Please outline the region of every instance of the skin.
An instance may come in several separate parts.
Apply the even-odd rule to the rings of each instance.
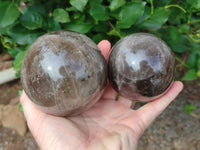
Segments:
[[[153,121],[175,98],[179,94],[183,88],[183,84],[179,81],[175,81],[172,85],[168,91],[163,96],[148,103],[136,110],[129,108],[135,104],[126,98],[120,97],[118,101],[116,101],[117,94],[108,83],[104,93],[99,101],[91,108],[84,113],[80,115],[72,117],[58,117],[54,116],[44,113],[37,109],[25,94],[24,91],[21,97],[21,101],[28,126],[33,135],[41,150],[112,150],[132,150],[136,149],[139,139],[145,130]],[[107,60],[110,50],[111,46],[108,41],[102,40],[98,45],[101,50],[103,55]]]

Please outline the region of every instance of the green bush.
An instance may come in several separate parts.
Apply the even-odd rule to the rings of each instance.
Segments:
[[[146,0],[74,0],[67,1],[57,0],[52,0],[48,1],[44,0],[12,0],[0,0],[0,34],[1,46],[8,51],[8,53],[14,57],[14,68],[19,70],[25,52],[31,43],[39,36],[50,31],[62,29],[71,30],[83,33],[87,35],[97,43],[103,39],[107,39],[113,44],[121,38],[129,34],[137,32],[148,32],[156,35],[166,41],[176,55],[175,56],[176,60],[179,61],[182,66],[187,68],[188,70],[182,79],[186,81],[195,80],[200,78],[200,0],[164,0],[160,1]],[[182,59],[182,57],[186,58],[188,59]]]

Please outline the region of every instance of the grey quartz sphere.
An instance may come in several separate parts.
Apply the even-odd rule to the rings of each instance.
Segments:
[[[145,101],[149,101],[154,99],[164,94],[170,86],[173,81],[174,77],[175,69],[175,61],[170,49],[163,40],[151,34],[145,33],[136,33],[127,36],[118,41],[113,47],[110,54],[108,62],[108,75],[109,81],[112,87],[122,96],[132,100]]]
[[[101,96],[105,87],[107,83],[107,64],[101,52],[95,43],[85,35],[76,32],[61,30],[57,31],[51,32],[40,37],[30,46],[25,55],[23,61],[21,69],[21,81],[26,94],[30,99],[38,108],[47,113],[58,116],[67,116],[76,115],[81,113],[85,111],[97,102]]]

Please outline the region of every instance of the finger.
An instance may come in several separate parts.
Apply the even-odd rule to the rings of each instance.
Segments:
[[[136,114],[139,119],[140,117],[140,123],[143,127],[143,130],[145,130],[158,115],[170,104],[181,91],[183,89],[183,85],[182,82],[177,81],[173,83],[173,84],[168,91],[164,95],[157,99],[153,101],[146,104],[137,110],[135,112],[135,116]]]
[[[98,46],[100,49],[102,53],[106,60],[108,59],[111,47],[111,46],[110,42],[106,40],[103,40],[99,42]]]
[[[111,87],[109,83],[108,83],[107,87],[106,87],[102,96],[102,99],[109,99],[116,100],[117,99],[117,95],[118,95],[116,91]]]
[[[133,107],[135,104],[135,102],[122,96],[119,96],[118,102],[121,103],[127,107],[132,108],[133,108]]]
[[[25,116],[27,119],[32,118],[32,113],[34,117],[36,115],[33,113],[39,113],[40,112],[34,105],[28,97],[24,91],[23,90],[22,95],[20,99],[22,105],[23,111],[25,115]]]
[[[39,129],[41,126],[44,119],[44,118],[48,115],[38,110],[30,100],[27,95],[26,95],[24,91],[23,90],[22,95],[20,99],[22,106],[25,117],[27,121],[28,126],[31,131],[36,139],[38,139],[38,138],[37,134]]]
[[[177,81],[176,82],[175,81],[165,95],[153,101],[146,104],[140,108],[136,110],[131,111],[127,116],[126,118],[122,120],[123,124],[124,124],[128,126],[134,130],[138,137],[139,138],[147,127],[151,124],[151,123],[173,100],[180,92],[183,88],[183,84],[181,82]]]
[[[36,109],[32,106],[34,105],[31,105],[30,101],[24,90],[23,90],[20,100],[23,110],[24,114],[27,119],[31,116],[27,114],[31,112],[33,112],[33,110],[36,111],[33,109]]]
[[[103,41],[99,42],[98,46],[100,49],[102,53],[106,60],[108,59],[111,47],[111,46],[110,42],[106,40],[101,40]],[[102,99],[113,99],[113,100],[117,98],[117,92],[109,85],[111,84],[108,84],[103,95],[102,94]]]

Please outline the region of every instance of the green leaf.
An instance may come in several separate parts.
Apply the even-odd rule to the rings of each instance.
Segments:
[[[181,79],[184,81],[189,81],[197,79],[197,77],[195,69],[190,69],[189,71],[185,73],[184,77]]]
[[[30,30],[34,30],[42,27],[42,25],[44,21],[42,17],[39,13],[32,11],[28,10],[20,17],[20,21],[23,26]]]
[[[197,58],[197,67],[200,71],[200,53]]]
[[[112,12],[113,11],[124,5],[126,2],[125,0],[112,0],[109,6],[109,8]]]
[[[20,101],[18,105],[19,110],[23,111],[23,108]]]
[[[190,29],[190,26],[186,24],[182,24],[184,25],[180,25],[179,28],[179,32],[182,33],[188,33]]]
[[[106,33],[108,31],[109,27],[107,23],[108,22],[102,21],[101,20],[98,24],[93,27],[92,31],[99,32],[97,33],[102,32]]]
[[[16,46],[15,42],[13,40],[8,37],[4,37],[2,36],[1,38],[1,42],[4,48],[5,46],[6,49],[10,49]]]
[[[196,64],[197,60],[197,53],[198,55],[197,51],[192,51],[193,52],[190,52],[188,57],[187,60],[187,64],[191,67],[189,68],[194,68]]]
[[[80,18],[76,21],[84,22],[86,18],[86,15],[85,14],[81,14]],[[91,20],[91,22],[92,22],[92,21]]]
[[[19,99],[21,97],[22,93],[22,91],[20,90],[18,91]]]
[[[154,14],[146,21],[141,24],[142,29],[143,28],[157,30],[161,28],[163,24],[167,22],[169,14],[170,14],[170,11],[163,9],[165,8],[160,7],[160,8],[155,9]]]
[[[117,9],[117,10],[110,12],[109,15],[110,16],[113,18],[116,18],[113,20],[119,19],[119,13],[121,9]]]
[[[186,49],[182,47],[186,44],[184,43],[182,43],[182,36],[180,36],[180,35],[177,28],[173,26],[171,26],[168,28],[169,32],[169,38],[170,38],[169,42],[171,47],[172,47],[173,51],[182,53],[182,51],[183,53]],[[182,48],[177,47],[180,45],[181,47]],[[181,43],[181,45],[179,44]]]
[[[81,16],[81,12],[77,11],[75,11],[71,17],[74,21],[75,20],[77,19]]]
[[[47,24],[48,28],[48,32],[51,31],[60,30],[61,28],[60,24],[54,19],[56,18],[51,17],[49,18],[48,19],[48,26]]]
[[[116,37],[122,38],[122,35],[120,34],[120,30],[116,28],[114,28],[107,33],[109,36],[113,36],[111,35],[116,36],[118,36]]]
[[[171,1],[169,0],[154,0],[154,5],[157,7],[161,7],[162,6],[163,7],[169,3]]]
[[[65,26],[67,30],[69,30],[79,32],[84,34],[89,32],[93,26],[92,24],[88,23],[81,22],[79,21],[75,21],[77,22],[72,22],[68,24],[65,25],[67,26]]]
[[[198,9],[200,9],[200,0],[186,0],[187,4],[189,4],[191,8]]]
[[[13,68],[17,70],[21,68],[21,66],[24,56],[26,52],[27,51],[22,51],[17,54],[13,63]]]
[[[172,50],[173,51],[177,53],[183,53],[188,50],[188,45],[189,43],[188,36],[184,34],[181,34],[179,33],[177,28],[173,26],[169,26],[166,28],[161,28],[159,31],[160,34],[161,32],[161,36],[168,45]]]
[[[8,35],[8,31],[14,26],[17,24],[16,22],[12,24],[5,27],[0,27],[0,34],[7,35]]]
[[[70,0],[70,4],[78,10],[82,12],[87,4],[88,0]]]
[[[180,36],[176,27],[172,26],[171,26],[167,29],[169,30],[170,38],[171,40],[175,42],[179,41],[180,37],[178,36]]]
[[[31,30],[29,30],[20,25],[16,25],[16,26],[12,28],[12,29],[8,31],[8,35],[17,43],[21,45],[25,45],[30,44],[40,36],[41,35],[45,33],[41,31]]]
[[[117,21],[117,27],[120,28],[130,28],[137,20],[137,19],[143,15],[145,6],[146,4],[146,2],[130,2],[132,3],[128,3],[123,7],[122,8],[119,14],[119,21]]]
[[[3,2],[1,2],[0,5],[0,28],[3,27],[5,27],[14,23],[18,18],[20,14],[19,10],[18,10],[15,2],[5,1]]]
[[[182,20],[186,20],[188,16],[186,15],[185,14],[183,11],[179,11],[181,10],[176,8],[172,8],[168,10],[170,10],[170,15],[168,17],[168,22],[172,25],[177,25],[182,24]]]
[[[119,100],[120,96],[118,93],[116,100]]]
[[[101,4],[103,0],[88,0],[90,7],[91,7],[97,4]]]
[[[174,42],[173,40],[170,44],[170,45],[173,51],[177,53],[183,53],[187,51],[188,47],[187,48],[188,41],[188,37],[185,35],[180,35],[180,37],[179,41]]]
[[[7,50],[10,55],[14,57],[21,51],[21,49],[17,47],[15,48],[9,49]]]
[[[101,40],[108,39],[108,38],[105,34],[101,33],[97,33],[99,34],[96,34],[92,36],[92,39],[97,45]]]
[[[70,20],[68,12],[67,13],[64,9],[60,8],[58,8],[53,11],[53,15],[57,22],[64,23],[70,22]]]
[[[143,22],[144,20],[145,22],[145,18],[146,20],[151,14],[151,7],[147,6],[145,6],[144,12],[142,16],[137,20],[136,24],[139,24]]]
[[[30,6],[27,8],[31,11],[39,13],[42,17],[46,17],[45,18],[49,16],[47,11],[46,10],[44,5],[40,4],[34,4]]]
[[[98,4],[95,5],[90,8],[89,14],[96,20],[105,21],[109,19],[108,12],[108,11],[105,6]]]
[[[196,108],[196,106],[194,105],[186,104],[184,108],[184,109],[190,116],[192,113]]]
[[[197,73],[197,77],[199,77],[200,79],[200,70],[198,70]]]

